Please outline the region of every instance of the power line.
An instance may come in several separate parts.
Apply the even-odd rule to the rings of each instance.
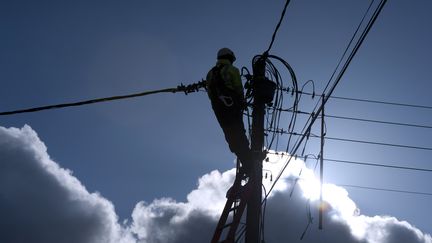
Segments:
[[[355,188],[371,190],[382,191],[391,192],[402,193],[419,195],[432,196],[432,193],[426,192],[411,191],[405,190],[390,189],[386,188],[371,187],[354,185],[344,184],[338,184],[338,186],[344,187],[348,187]]]
[[[384,120],[367,119],[354,117],[344,116],[330,115],[326,114],[325,116],[331,118],[357,121],[375,123],[393,125],[421,128],[432,129],[432,126],[420,124],[404,123],[399,122],[383,121]],[[301,111],[295,111],[299,114],[310,115],[312,115],[312,113]],[[278,109],[281,111],[286,112],[290,112],[292,113],[293,111],[289,109]],[[317,116],[321,118],[321,115]]]
[[[374,20],[377,16],[381,10],[377,11],[384,6],[385,2],[381,1],[380,4],[375,11],[373,15],[357,41],[349,56],[334,82],[334,84],[327,96],[325,98],[324,94],[329,86],[346,55],[359,31],[365,20],[367,15],[369,12],[374,2],[375,1],[370,1],[370,3],[349,42],[345,49],[338,62],[323,91],[323,94],[318,101],[313,110],[315,111],[320,104],[321,104],[316,113],[319,113],[323,106],[328,100],[329,96],[333,93],[334,87],[337,84],[344,73],[352,58],[354,56],[366,35],[367,35],[368,31],[367,29],[371,27],[370,24],[374,22]],[[308,118],[302,131],[305,135],[307,132],[306,127],[310,119],[311,123],[308,128],[309,130],[317,117],[312,116]],[[320,103],[320,100],[326,98],[325,101]],[[299,90],[294,90],[297,92]]]
[[[337,96],[333,96],[330,98],[337,99],[346,100],[364,102],[373,103],[389,105],[401,106],[417,108],[430,109],[432,109],[432,107],[430,106],[421,105],[411,104],[402,103],[394,102],[383,101],[367,99],[352,98]]]
[[[326,136],[325,139],[339,141],[349,142],[367,144],[378,145],[394,147],[405,148],[412,149],[425,150],[432,151],[432,148],[428,147],[424,147],[409,145],[397,144],[391,143],[387,143],[371,141],[359,140],[355,139],[351,139],[335,137],[330,137]],[[266,131],[274,132],[282,134],[293,135],[298,136],[302,136],[304,135],[294,132],[288,132],[281,129],[279,130],[275,130],[269,129]],[[316,138],[320,138],[320,136],[314,134],[310,134],[309,137]]]
[[[272,47],[273,44],[275,40],[276,35],[279,29],[286,12],[287,6],[289,5],[290,1],[291,0],[287,0],[284,7],[283,11],[282,11],[280,19],[273,33],[271,41],[268,48],[265,53],[268,53]]]
[[[325,161],[337,163],[351,164],[358,165],[366,166],[379,167],[397,169],[408,170],[417,171],[428,172],[432,172],[432,169],[420,168],[414,167],[400,166],[392,165],[388,163],[385,164],[381,163],[362,162],[358,161],[346,160],[334,159],[324,158]],[[318,157],[303,156],[292,156],[295,157],[300,158],[305,160],[310,159],[314,159],[315,161]],[[268,151],[267,153],[269,154],[280,155],[291,156],[283,152],[272,152]]]
[[[166,93],[185,92],[185,94],[196,91],[200,88],[205,86],[205,80],[197,83],[185,86],[182,84],[175,88],[171,88],[156,90],[137,93],[132,94],[93,99],[83,101],[57,104],[31,108],[10,111],[0,112],[0,116],[12,115],[14,114],[35,112],[52,109],[56,109],[75,106],[79,106],[91,104],[111,101],[131,98],[144,96],[153,94],[162,93]]]
[[[309,125],[306,121],[305,127],[306,129],[300,139],[296,141],[296,144],[292,150],[291,154],[295,154],[301,145],[304,140],[310,132],[315,121],[327,102],[329,97],[331,96],[346,70],[348,66],[360,47],[371,28],[375,22],[379,14],[387,1],[388,0],[382,0],[373,14],[368,24],[360,37],[343,67],[333,84],[329,91],[327,92],[326,96],[323,96],[323,101],[321,105],[315,113],[315,116],[311,116]],[[289,159],[282,168],[278,175],[276,176],[275,180],[268,191],[266,195],[264,200],[269,196],[275,185],[278,181],[282,175],[284,170],[286,169],[291,159]]]
[[[343,54],[341,56],[338,63],[335,68],[325,87],[323,91],[323,93],[325,93],[330,84],[333,79],[343,60],[346,55],[346,54],[350,48],[349,48],[353,42],[360,28],[363,24],[363,23],[366,18],[367,14],[371,8],[374,2],[375,1],[370,1],[370,3],[362,18],[357,27],[355,31],[345,49]],[[353,50],[351,53],[352,54],[355,50],[355,46]],[[356,44],[356,46],[359,42],[359,39]],[[362,37],[364,32],[363,32],[360,38]],[[348,60],[345,64],[350,61]],[[372,20],[369,20],[369,24],[370,22]]]
[[[323,159],[326,161],[338,163],[352,164],[368,166],[380,167],[398,169],[408,170],[419,171],[428,172],[432,172],[432,169],[428,169],[412,167],[399,166],[384,164],[373,163],[365,162],[354,161],[346,160],[328,159]]]
[[[387,143],[371,141],[360,140],[354,139],[350,139],[335,137],[330,137],[326,136],[325,138],[331,140],[348,142],[359,143],[377,145],[405,148],[423,150],[427,150],[432,151],[432,148],[427,147],[423,147],[410,145],[405,145],[399,144]],[[298,136],[301,136],[301,134],[295,133],[288,133],[284,131],[274,131],[276,132]],[[308,136],[315,138],[319,138],[319,136],[312,134],[311,134]]]
[[[388,143],[377,142],[360,140],[350,139],[341,138],[331,137],[324,137],[327,139],[332,140],[349,142],[367,144],[378,145],[394,147],[405,148],[412,149],[425,150],[432,151],[432,148],[426,147],[415,146],[409,145],[396,144]],[[316,136],[318,139],[319,137],[320,136]],[[314,137],[315,137],[315,135],[313,135]]]
[[[387,0],[382,0],[377,7],[367,25],[363,31],[360,36],[343,66],[332,85],[332,86],[326,95],[323,94],[322,97],[323,101],[315,113],[315,116],[310,117],[311,122],[308,127],[306,123],[302,131],[303,134],[298,141],[300,147],[300,145],[304,138],[311,130],[313,124],[318,117],[318,116],[324,108],[324,106],[334,91],[339,82],[346,71],[353,58],[359,49],[368,33],[375,22],[378,16],[385,4]],[[326,91],[328,86],[334,75],[332,75],[325,88],[323,93]],[[364,21],[365,15],[363,18],[360,24]],[[366,15],[370,7],[369,7],[365,14]],[[354,37],[357,33],[357,29],[354,35]],[[335,68],[337,69],[340,64]],[[317,107],[319,103],[318,100]],[[305,130],[306,126],[308,128]],[[351,40],[350,43],[351,45]]]
[[[333,99],[346,100],[350,101],[363,102],[379,104],[389,105],[406,107],[417,108],[428,109],[432,110],[432,106],[421,105],[415,104],[402,103],[398,102],[394,102],[378,100],[369,99],[355,98],[339,96],[332,96],[329,98]],[[308,92],[302,91],[297,91],[301,94],[302,94],[310,96],[315,96],[316,94]],[[289,88],[283,88],[283,90],[287,92],[291,92]]]
[[[384,124],[393,125],[404,126],[409,127],[424,128],[431,129],[432,127],[432,126],[419,124],[404,123],[387,121],[370,119],[359,118],[343,116],[329,115],[327,113],[326,117],[330,117],[331,118],[349,120],[358,121],[367,122]]]

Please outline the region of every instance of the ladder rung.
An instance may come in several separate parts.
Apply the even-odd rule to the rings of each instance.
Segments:
[[[239,206],[236,206],[232,208],[228,211],[233,211],[239,208]]]
[[[221,228],[223,229],[231,226],[233,223],[229,223],[225,225]]]

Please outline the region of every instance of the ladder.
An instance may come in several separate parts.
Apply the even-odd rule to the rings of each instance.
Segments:
[[[227,193],[227,201],[214,233],[211,243],[234,243],[237,229],[239,225],[244,211],[251,194],[251,187],[252,181],[249,180],[245,185],[242,185],[242,181],[244,181],[244,177],[238,173],[237,173],[235,181],[233,185]],[[226,233],[224,234],[224,238],[221,242],[221,238],[225,230]],[[231,213],[231,222],[227,222]]]

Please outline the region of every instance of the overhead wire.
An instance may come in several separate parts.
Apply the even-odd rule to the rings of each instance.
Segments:
[[[356,165],[366,166],[379,167],[395,169],[408,170],[426,172],[432,172],[432,169],[423,168],[415,167],[403,166],[393,165],[396,163],[382,163],[374,162],[356,161],[344,159],[339,159],[325,158],[322,160],[330,162],[347,164]],[[294,156],[292,157],[304,159],[306,161],[305,162],[310,159],[311,160],[315,160],[319,159],[319,157],[312,154],[309,154],[305,156]],[[275,152],[269,151],[268,154],[278,155],[285,156],[291,156],[287,154],[282,152]]]
[[[347,184],[337,184],[338,186],[345,187],[357,188],[362,189],[380,191],[393,192],[400,193],[413,194],[417,195],[432,196],[432,193],[427,192],[423,192],[406,190],[402,190],[385,188],[374,187],[364,186],[355,185]]]
[[[393,147],[405,148],[412,149],[423,150],[432,151],[432,147],[426,147],[410,145],[401,144],[389,143],[370,141],[355,139],[350,139],[337,137],[333,137],[325,136],[325,139],[339,141],[349,142],[366,144],[379,145]],[[289,132],[281,130],[277,131],[278,130],[269,130],[272,132],[291,135],[299,136],[303,136],[304,135],[299,133],[293,132]],[[310,137],[316,138],[320,138],[320,136],[313,134],[309,134]]]
[[[402,148],[415,149],[419,150],[423,150],[432,151],[432,148],[430,147],[425,147],[409,145],[397,144],[392,143],[388,143],[369,141],[353,139],[350,139],[334,137],[330,137],[326,136],[325,139],[339,141],[349,142],[367,144],[378,145],[385,146]],[[316,136],[317,138],[319,137],[317,136]]]
[[[272,35],[271,41],[268,48],[267,47],[266,53],[268,53],[272,47],[276,37],[276,35],[280,27],[285,15],[286,11],[287,8],[290,2],[290,0],[286,0],[286,2],[280,17],[278,24],[277,24],[275,29]]]
[[[351,101],[362,102],[379,104],[397,106],[426,109],[432,110],[432,106],[423,105],[417,104],[413,104],[397,102],[379,100],[371,99],[358,98],[339,96],[335,96],[331,95],[330,99],[335,99]],[[306,95],[313,96],[316,94],[308,92],[300,91],[299,90],[300,93]],[[290,93],[291,92],[289,88],[284,88],[282,89],[288,93]]]
[[[324,158],[325,162],[326,161],[337,163],[352,164],[356,165],[369,166],[379,167],[397,169],[408,170],[417,171],[428,172],[432,172],[432,169],[420,168],[414,167],[400,166],[385,164],[372,163],[368,162],[353,161],[349,160],[329,159]]]
[[[50,105],[30,108],[8,111],[0,112],[0,116],[12,115],[16,114],[36,112],[45,110],[58,109],[67,107],[80,106],[98,103],[132,98],[145,96],[153,94],[162,93],[166,93],[185,92],[185,94],[198,91],[201,88],[205,87],[205,81],[203,81],[189,85],[185,86],[183,84],[178,86],[177,88],[170,88],[155,90],[136,93],[131,94],[114,96],[87,100],[75,102],[55,104],[56,105]]]
[[[352,36],[346,47],[337,64],[334,70],[326,84],[325,89],[324,87],[323,94],[324,94],[329,86],[341,64],[344,59],[354,40],[357,35],[358,31],[359,31],[365,20],[367,15],[369,12],[375,0],[371,0],[370,3],[357,27]],[[302,133],[307,133],[307,128],[310,121],[313,120],[313,116],[310,116],[306,122],[305,121],[305,125],[302,130]],[[313,110],[315,111],[319,106],[319,105],[324,103],[320,100],[324,98],[324,96],[321,96],[319,100],[317,102]],[[348,62],[350,62],[349,57],[345,64]],[[361,35],[358,41],[360,40],[362,36]],[[353,50],[354,52],[355,48],[355,46]],[[296,143],[299,141],[297,139]],[[335,83],[338,80],[336,79]],[[344,72],[342,68],[342,71]]]
[[[279,71],[276,67],[271,60],[273,59],[279,61],[288,71],[291,77],[292,84],[293,90],[298,90],[298,84],[296,76],[291,66],[283,59],[277,56],[273,55],[268,55],[266,61],[266,66],[270,75],[270,80],[276,80],[276,87],[283,85],[283,81],[282,76]],[[282,109],[283,101],[283,95],[282,91],[277,91],[275,97],[275,101],[272,107],[276,112],[272,112],[267,115],[267,121],[269,116],[271,116],[271,122],[267,122],[266,128],[279,127],[280,125],[281,114],[280,109]],[[278,145],[278,141],[279,135],[276,133],[271,134],[271,139],[269,143],[268,141],[265,147],[269,149],[272,148],[273,142],[276,137],[276,146],[275,150],[277,150]],[[297,114],[293,113],[290,119],[290,123],[287,130],[293,130]],[[293,105],[293,110],[298,111],[299,96],[295,94]],[[268,137],[266,135],[266,140]]]
[[[380,13],[386,2],[386,0],[382,0],[377,7],[370,20],[359,38],[350,55],[341,70],[329,91],[327,93],[323,98],[324,99],[321,105],[315,113],[315,115],[310,117],[310,122],[305,124],[305,129],[302,136],[296,141],[295,145],[292,150],[291,154],[295,154],[308,133],[310,133],[312,126],[317,118],[317,114],[321,112],[329,97],[331,96],[342,77],[364,40]],[[282,175],[283,172],[287,167],[290,161],[290,158],[284,165],[266,194],[265,198],[267,198]]]
[[[332,115],[326,114],[325,117],[328,118],[332,118],[339,119],[356,121],[374,123],[402,126],[420,128],[432,129],[432,125],[416,124],[408,123],[396,122],[380,120],[373,119],[369,119],[354,117],[346,116]],[[311,115],[313,113],[301,111],[297,111],[298,114]],[[288,109],[283,109],[280,111],[287,112],[293,112],[292,110]],[[317,116],[321,118],[321,115]]]
[[[325,93],[330,84],[334,77],[342,62],[354,40],[357,35],[358,32],[363,24],[365,19],[371,8],[373,6],[374,0],[372,0],[369,5],[362,18],[352,36],[338,62],[338,63],[335,68],[326,85],[323,91],[323,93]]]

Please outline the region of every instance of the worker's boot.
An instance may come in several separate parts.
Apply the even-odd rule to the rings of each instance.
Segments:
[[[241,185],[237,180],[242,179],[244,178],[236,178],[236,181],[228,190],[226,194],[226,198],[228,198],[239,199],[244,190],[244,186]]]

